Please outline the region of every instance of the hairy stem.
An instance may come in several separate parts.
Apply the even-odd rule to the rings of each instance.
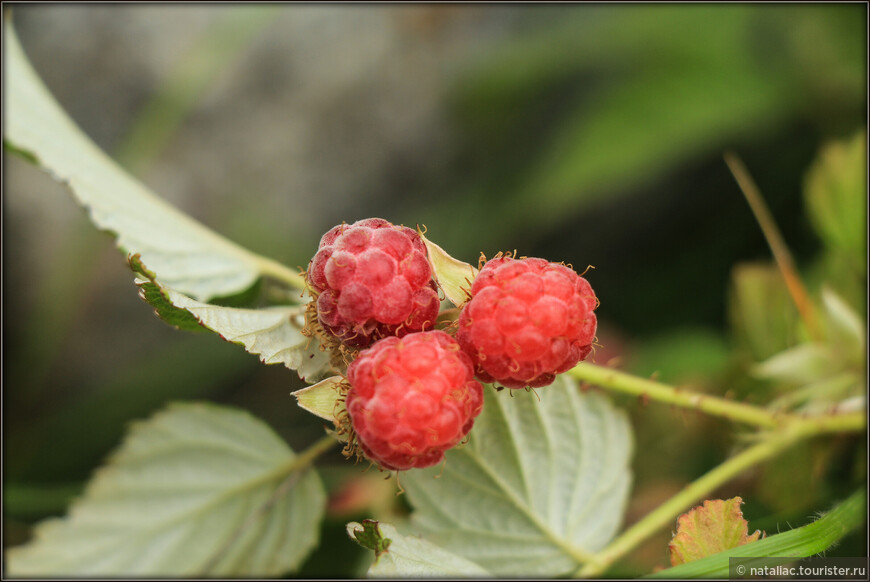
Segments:
[[[612,369],[583,362],[577,365],[569,373],[579,380],[609,389],[657,401],[695,410],[734,421],[764,428],[773,428],[780,425],[786,415],[782,413],[773,413],[762,408],[751,405],[674,387],[669,385],[638,377]]]
[[[672,523],[675,516],[719,486],[757,463],[773,456],[795,443],[800,437],[800,432],[792,431],[765,440],[745,450],[721,464],[690,484],[625,531],[596,556],[596,560],[583,566],[575,573],[575,577],[584,578],[598,576],[608,569],[615,561],[630,551],[645,539],[660,529]]]
[[[787,426],[766,435],[762,440],[719,465],[685,487],[679,492],[640,520],[614,540],[591,561],[582,566],[574,573],[575,577],[593,577],[603,573],[615,562],[652,534],[673,522],[675,516],[706,496],[715,489],[754,465],[767,459],[774,457],[801,440],[824,433],[856,431],[866,429],[866,420],[863,413],[850,413],[839,415],[830,415],[813,418],[791,416]]]

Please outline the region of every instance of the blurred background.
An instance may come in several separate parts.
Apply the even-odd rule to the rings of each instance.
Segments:
[[[850,255],[828,244],[808,211],[805,176],[825,143],[851,138],[867,124],[867,10],[864,4],[806,5],[297,6],[15,5],[13,22],[30,60],[66,111],[96,143],[164,198],[243,246],[293,266],[306,266],[323,232],[338,223],[376,216],[407,225],[426,225],[429,238],[467,263],[508,249],[584,268],[600,299],[597,362],[720,395],[767,403],[778,388],[747,377],[746,366],[798,341],[790,300],[779,289],[765,238],[723,160],[724,151],[736,152],[757,182],[813,295],[826,280],[866,320],[866,191],[845,210],[863,223]],[[216,337],[178,332],[163,324],[137,295],[133,278],[110,236],[96,231],[65,190],[29,164],[4,152],[3,239],[4,545],[23,543],[36,520],[62,513],[132,420],[148,416],[170,400],[208,399],[250,409],[300,450],[322,435],[322,423],[298,409],[289,392],[302,386],[292,371],[269,366]],[[773,532],[802,524],[865,482],[866,435],[813,443],[726,486],[719,497],[742,496],[750,526]],[[731,424],[621,398],[636,430],[635,487],[626,520],[631,523],[731,453],[737,436]],[[322,546],[297,575],[342,577],[360,574],[364,557],[343,531],[346,520],[407,511],[383,476],[345,462],[336,454],[319,464],[332,498]],[[759,333],[746,338],[740,289],[762,284],[787,330],[759,348]],[[669,532],[661,532],[621,566],[623,575],[638,575],[666,563]],[[840,544],[839,555],[866,555],[866,536],[857,533]]]

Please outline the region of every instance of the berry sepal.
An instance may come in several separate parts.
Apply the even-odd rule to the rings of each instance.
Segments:
[[[470,297],[470,291],[472,284],[478,273],[478,269],[451,256],[438,245],[427,239],[418,226],[418,233],[426,246],[428,258],[436,281],[446,298],[457,307],[461,307]]]
[[[337,420],[344,411],[344,400],[342,388],[343,376],[332,376],[312,385],[295,391],[291,393],[297,400],[298,405],[305,410],[321,418],[338,424]]]

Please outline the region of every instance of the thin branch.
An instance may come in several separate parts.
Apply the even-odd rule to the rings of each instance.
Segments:
[[[778,267],[784,279],[790,294],[810,335],[814,341],[821,341],[822,337],[818,324],[816,314],[805,287],[796,269],[790,252],[761,194],[742,161],[734,154],[727,151],[724,155],[724,160],[737,182],[761,228],[771,250]]]
[[[617,560],[626,554],[651,535],[672,523],[677,515],[705,497],[715,489],[754,465],[772,457],[809,435],[808,431],[790,430],[776,433],[724,462],[690,484],[621,534],[596,556],[595,561],[583,565],[574,573],[574,577],[587,578],[601,575]]]
[[[609,389],[698,411],[711,415],[725,418],[733,421],[764,428],[773,428],[782,424],[785,413],[774,413],[759,407],[714,396],[703,394],[638,377],[617,370],[583,362],[568,372],[579,380]]]

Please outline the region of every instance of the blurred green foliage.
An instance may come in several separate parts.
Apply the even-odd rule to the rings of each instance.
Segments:
[[[730,148],[746,161],[814,293],[826,281],[866,318],[866,146],[853,130],[866,124],[866,5],[740,5],[595,5],[520,7],[518,20],[530,22],[468,62],[464,74],[450,80],[445,104],[460,145],[448,164],[397,183],[374,201],[364,214],[429,227],[428,236],[455,257],[470,262],[503,249],[596,268],[587,275],[601,300],[599,341],[637,373],[715,393],[766,402],[769,388],[747,376],[746,368],[804,340],[796,312],[772,263],[763,237],[720,157]],[[282,370],[261,371],[256,359],[214,339],[167,329],[148,336],[161,345],[141,345],[135,358],[100,376],[87,371],[106,362],[65,362],[70,349],[95,321],[106,327],[129,324],[100,319],[100,307],[89,303],[89,281],[108,239],[86,233],[57,260],[56,276],[25,283],[35,300],[32,318],[4,323],[4,355],[15,355],[3,372],[6,411],[4,524],[61,513],[70,495],[118,441],[128,420],[144,417],[170,399],[211,398],[244,406],[270,422],[295,446],[321,430],[317,422],[298,414],[288,392],[300,383]],[[866,450],[847,438],[798,450],[721,493],[745,498],[752,527],[776,516],[800,520],[813,508],[827,507],[866,474]],[[119,151],[130,168],[146,168],[221,71],[219,66],[256,39],[263,15],[246,14],[236,27],[232,12],[177,61],[175,72],[142,111]],[[631,412],[641,451],[635,465],[637,494],[664,481],[683,482],[716,465],[729,451],[732,427],[717,421],[687,419],[674,412],[622,402]],[[259,215],[253,198],[243,212],[216,211],[229,233],[258,251],[302,263],[317,244],[280,230],[281,217]],[[355,552],[340,519],[324,524],[325,543],[299,575],[340,577],[359,574],[357,559],[341,562],[333,552]],[[667,560],[663,545],[660,561],[624,563],[625,572],[642,574]],[[858,556],[865,540],[852,536],[836,552]],[[344,475],[362,471],[337,457],[325,459]],[[141,303],[128,331],[147,325],[147,308]],[[126,277],[122,256],[116,254],[118,279]],[[4,313],[18,309],[4,292]],[[832,138],[852,137],[840,145],[822,146]],[[13,348],[7,346],[28,335],[36,339]],[[127,305],[140,302],[129,284]]]

